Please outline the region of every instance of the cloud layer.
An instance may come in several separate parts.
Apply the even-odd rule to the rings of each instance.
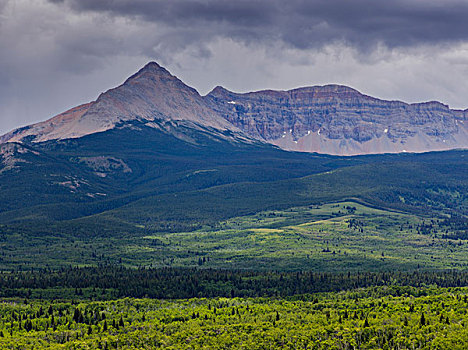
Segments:
[[[413,101],[436,99],[460,108],[468,106],[468,78],[468,5],[467,1],[402,0],[386,1],[364,0],[290,0],[286,1],[274,0],[158,0],[0,0],[0,134],[20,125],[42,120],[77,104],[94,99],[100,92],[118,84],[149,60],[156,60],[204,94],[218,83],[237,91],[267,88],[287,89],[299,86],[332,83],[345,83],[377,97]]]
[[[467,1],[401,0],[386,1],[364,0],[287,0],[207,0],[203,1],[183,0],[162,1],[144,0],[53,0],[77,12],[101,13],[113,17],[132,18],[152,23],[159,23],[171,28],[181,29],[185,27],[188,31],[203,34],[197,40],[210,40],[215,36],[228,37],[247,42],[258,41],[262,43],[277,41],[299,49],[316,48],[332,43],[343,43],[367,51],[380,44],[390,48],[409,47],[417,45],[455,43],[467,40],[468,30],[468,5]]]

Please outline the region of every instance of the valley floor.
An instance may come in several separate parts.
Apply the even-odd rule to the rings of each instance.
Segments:
[[[29,269],[37,267],[94,266],[105,263],[118,264],[128,267],[198,267],[205,268],[275,270],[288,271],[303,270],[337,272],[350,271],[383,271],[444,270],[451,269],[466,270],[468,266],[468,237],[466,232],[467,218],[458,218],[426,216],[374,208],[362,202],[349,201],[278,210],[271,210],[234,218],[190,232],[158,232],[152,229],[151,222],[140,229],[147,233],[136,235],[117,231],[112,237],[70,238],[66,236],[50,236],[24,237],[15,232],[5,232],[0,238],[0,269],[5,270]]]

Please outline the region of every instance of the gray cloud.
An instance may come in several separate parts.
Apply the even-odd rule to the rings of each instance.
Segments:
[[[302,49],[320,47],[331,42],[341,42],[367,52],[379,44],[393,48],[432,44],[444,44],[468,40],[468,3],[464,1],[446,0],[442,1],[402,0],[385,1],[365,0],[287,0],[256,0],[252,1],[238,0],[188,0],[157,1],[149,0],[62,0],[58,2],[76,11],[81,12],[85,11],[138,19],[153,23],[160,23],[173,28],[183,28],[203,34],[197,40],[207,40],[214,36],[224,36],[246,41],[257,40],[264,41],[279,40],[286,45]],[[212,29],[207,33],[198,29],[207,27]]]
[[[456,107],[467,108],[468,83],[468,39],[468,5],[467,1],[403,0],[386,1],[372,0],[183,0],[0,0],[0,134],[19,126],[43,120],[78,104],[92,100],[101,92],[119,84],[150,60],[158,61],[183,80],[203,93],[220,84],[238,92],[267,88],[286,89],[307,85],[338,83],[350,85],[368,94],[387,99],[401,99],[407,101],[438,100]]]

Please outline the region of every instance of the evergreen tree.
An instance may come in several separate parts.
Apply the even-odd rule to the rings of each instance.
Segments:
[[[425,326],[426,324],[426,320],[424,314],[425,313],[421,313],[420,322],[420,326]]]

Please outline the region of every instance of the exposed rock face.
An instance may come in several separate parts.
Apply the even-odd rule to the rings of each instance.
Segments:
[[[31,141],[38,142],[55,139],[76,138],[89,134],[108,130],[120,123],[131,120],[141,120],[152,121],[156,119],[190,121],[200,125],[222,129],[236,129],[228,122],[216,114],[206,103],[196,90],[188,86],[154,62],[150,62],[138,72],[126,80],[123,84],[100,95],[96,101],[74,108],[46,121],[13,131],[1,137],[0,142],[21,141],[30,136]]]
[[[336,85],[328,85],[302,88],[288,91],[263,91],[241,94],[231,92],[221,87],[217,87],[205,97],[210,103],[211,107],[227,120],[249,135],[277,145],[284,149],[300,151],[345,155],[394,152],[418,152],[468,147],[468,128],[467,111],[456,111],[438,102],[432,102],[416,104],[408,104],[398,101],[386,101],[366,96],[349,87]]]
[[[85,104],[73,108],[50,119],[39,123],[14,130],[0,137],[0,142],[15,142],[20,141],[27,137],[33,138],[35,142],[45,141],[51,139],[57,139],[64,138],[64,135],[72,135],[77,123],[93,103],[93,102]]]
[[[21,144],[15,143],[6,143],[4,144],[0,144],[0,173],[16,168],[20,163],[25,163],[29,162],[24,158],[25,155],[30,154],[38,155],[38,152],[22,146]]]
[[[113,157],[99,156],[94,157],[81,157],[76,160],[80,163],[85,163],[89,167],[94,170],[95,170],[95,174],[101,177],[106,177],[110,173],[116,172],[131,173],[132,169],[121,159]]]
[[[0,137],[0,143],[29,141],[36,142],[58,139],[74,138],[111,129],[134,120],[143,121],[148,126],[160,128],[161,124],[155,120],[169,121],[175,125],[169,132],[177,133],[177,122],[189,123],[193,128],[208,127],[214,133],[226,130],[234,131],[238,137],[242,135],[271,143],[288,150],[345,155],[394,152],[418,152],[464,148],[468,148],[468,111],[452,110],[447,106],[438,102],[408,104],[398,101],[386,101],[370,97],[346,86],[332,85],[301,88],[288,91],[263,91],[241,94],[231,92],[221,87],[217,87],[205,97],[201,97],[197,91],[185,84],[156,63],[151,62],[119,86],[100,95],[97,100],[74,108],[44,122],[18,129]]]

